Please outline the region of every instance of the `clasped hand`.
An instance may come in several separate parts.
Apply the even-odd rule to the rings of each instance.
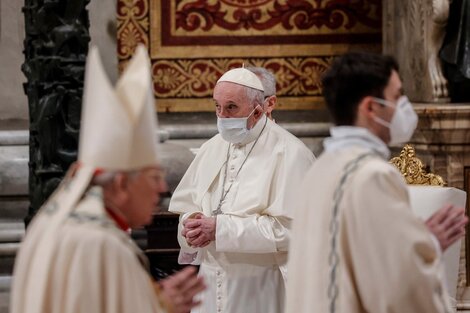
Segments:
[[[207,246],[211,241],[215,241],[216,221],[216,217],[206,217],[201,213],[197,213],[196,215],[183,221],[183,225],[182,236],[186,238],[188,245],[195,248],[201,248]]]

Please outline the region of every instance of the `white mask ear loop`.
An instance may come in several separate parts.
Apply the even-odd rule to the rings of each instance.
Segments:
[[[256,106],[247,118],[247,119],[255,112],[258,107],[262,108],[261,109],[262,114],[266,114],[265,113],[263,106],[264,105],[257,104]]]
[[[257,108],[260,107],[263,114],[264,112],[264,108],[263,107],[264,105],[257,104],[254,109],[253,112],[256,111]]]
[[[376,122],[388,128],[390,128],[391,124],[392,123],[388,122],[377,116],[375,116],[374,115],[373,120]]]
[[[372,97],[374,101],[385,106],[396,108],[396,105],[393,105],[390,101],[383,99],[375,97]]]
[[[374,97],[372,97],[374,101],[384,106],[395,108],[393,109],[396,110],[396,106],[390,103],[390,101]],[[373,119],[376,122],[388,128],[390,128],[391,124],[391,122],[388,122],[381,118],[377,116],[374,116]]]
[[[266,96],[263,102],[263,107],[262,105],[263,113],[266,113],[266,111],[268,107],[269,101],[272,96]]]

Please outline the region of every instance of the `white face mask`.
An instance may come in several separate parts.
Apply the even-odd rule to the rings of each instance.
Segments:
[[[374,98],[375,101],[386,106],[393,107],[395,110],[392,118],[390,122],[388,122],[378,117],[374,117],[375,121],[384,126],[389,128],[390,132],[390,140],[389,145],[395,145],[402,144],[408,142],[411,138],[417,126],[418,121],[418,117],[411,104],[409,100],[406,96],[401,96],[395,105],[390,101],[378,98]]]
[[[255,112],[256,108],[246,117],[238,118],[223,118],[217,117],[217,124],[218,130],[223,139],[234,144],[243,142],[243,141],[248,135],[250,131],[247,127],[247,122],[250,116]]]

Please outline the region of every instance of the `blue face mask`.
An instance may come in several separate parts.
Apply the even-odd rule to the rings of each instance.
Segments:
[[[250,116],[255,112],[256,108],[246,117],[238,118],[223,118],[217,117],[217,124],[218,130],[223,139],[227,141],[235,144],[243,142],[248,135],[250,131],[247,127],[247,122]]]

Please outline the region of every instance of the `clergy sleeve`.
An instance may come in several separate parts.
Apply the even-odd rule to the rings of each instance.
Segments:
[[[342,206],[344,210],[340,223],[346,223],[338,239],[346,247],[342,261],[349,265],[351,284],[360,297],[364,311],[379,313],[404,312],[418,312],[437,313],[444,312],[447,305],[443,283],[443,270],[439,254],[424,223],[414,216],[411,210],[406,187],[400,174],[394,168],[368,164],[366,169],[362,168],[350,181],[351,191],[343,200]]]
[[[185,237],[183,237],[182,232],[184,227],[183,226],[183,222],[192,215],[198,212],[194,212],[192,213],[187,213],[180,215],[177,233],[177,236],[178,242],[181,248],[186,250],[186,252],[188,252],[192,253],[197,252],[197,249],[191,248],[188,244]]]
[[[183,222],[194,213],[186,213],[181,215],[180,216],[179,225],[178,223],[177,238],[178,242],[181,248],[179,253],[178,262],[180,264],[186,264],[199,265],[201,263],[199,249],[192,248],[188,244],[185,237],[182,236]]]
[[[287,251],[288,243],[288,238],[290,219],[283,217],[274,217],[266,215],[256,215],[243,217],[227,214],[217,215],[216,238],[215,243],[217,252],[259,253],[272,253],[280,251]]]

